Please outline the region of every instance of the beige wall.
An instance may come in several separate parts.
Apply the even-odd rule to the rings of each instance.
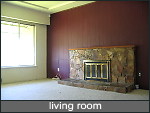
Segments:
[[[34,10],[32,10],[28,8],[18,6],[2,2],[1,5],[1,17],[9,18],[14,19],[22,20],[24,21],[36,23],[41,24],[50,25],[50,16],[49,16],[50,14]]]
[[[47,29],[46,25],[36,24],[35,23],[36,27],[36,62],[37,66],[33,67],[21,67],[7,68],[3,68],[1,69],[1,73],[2,83],[10,83],[22,81],[34,80],[38,79],[42,79],[47,77],[46,70],[46,66],[47,62],[46,64],[47,50],[46,52],[47,44],[46,46],[47,42]],[[11,14],[11,10],[7,10],[10,11],[9,13]],[[3,7],[1,10],[3,11]],[[34,15],[35,14],[31,15],[34,16]],[[32,10],[31,11],[32,13]],[[42,15],[41,16],[42,18]]]

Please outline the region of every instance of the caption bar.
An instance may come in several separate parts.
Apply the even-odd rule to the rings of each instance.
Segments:
[[[51,100],[49,101],[1,101],[1,112],[149,112],[149,101],[83,101],[85,100],[77,101],[65,101]]]

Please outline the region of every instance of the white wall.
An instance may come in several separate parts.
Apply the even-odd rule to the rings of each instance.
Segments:
[[[50,25],[50,18],[49,16],[50,14],[34,10],[32,10],[28,8],[18,6],[2,2],[1,5],[1,17],[9,18],[14,19],[22,20],[24,21],[36,23],[41,24]]]
[[[46,25],[36,24],[35,23],[36,27],[36,62],[37,66],[35,67],[20,67],[16,68],[18,67],[12,68],[3,68],[1,69],[1,73],[2,83],[10,83],[24,81],[40,79],[46,78],[47,76],[46,66],[47,62],[46,57],[47,59],[47,27]],[[11,11],[9,13],[12,11],[10,10],[7,11]],[[1,10],[3,10],[2,8]],[[34,16],[33,14],[32,16]]]

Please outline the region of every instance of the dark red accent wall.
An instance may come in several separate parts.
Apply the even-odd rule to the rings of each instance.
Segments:
[[[57,68],[60,67],[60,73],[63,79],[69,77],[69,53],[68,49],[79,48],[85,48],[99,46],[111,46],[132,45],[136,45],[136,67],[137,71],[136,78],[136,83],[140,85],[140,88],[145,89],[149,89],[148,68],[148,2],[144,1],[98,1],[96,2],[79,7],[64,11],[54,14],[52,14],[50,19],[51,21],[51,25],[47,27],[48,34],[47,45],[47,71],[48,77],[54,77],[57,73]],[[140,78],[138,75],[139,72],[143,74]]]

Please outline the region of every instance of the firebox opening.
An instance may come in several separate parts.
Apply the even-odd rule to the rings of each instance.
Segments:
[[[84,80],[98,80],[106,82],[110,82],[111,81],[110,76],[110,60],[83,60],[84,68]]]

